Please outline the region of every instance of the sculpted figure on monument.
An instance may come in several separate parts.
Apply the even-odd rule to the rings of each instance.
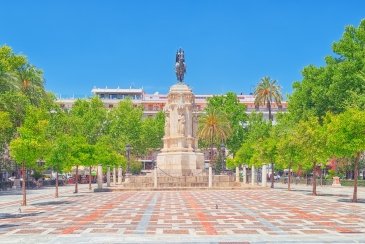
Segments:
[[[165,128],[165,136],[168,137],[170,133],[169,134],[170,130],[170,120],[169,115],[167,112],[165,119],[165,125],[164,130]]]
[[[185,135],[185,116],[184,114],[180,114],[178,120],[179,120],[178,127],[179,125],[178,129],[178,132],[183,135]]]

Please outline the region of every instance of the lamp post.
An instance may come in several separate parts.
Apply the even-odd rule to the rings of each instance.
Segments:
[[[130,144],[127,144],[126,147],[127,164],[127,172],[125,173],[129,174],[130,172],[130,152],[131,148]]]
[[[224,171],[226,170],[225,159],[225,146],[223,142],[221,145],[222,160],[222,170]]]

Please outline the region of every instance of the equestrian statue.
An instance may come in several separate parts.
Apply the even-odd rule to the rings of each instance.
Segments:
[[[184,75],[186,72],[186,67],[184,55],[184,51],[180,48],[176,53],[176,59],[175,70],[178,82],[182,83],[183,81],[184,83]]]

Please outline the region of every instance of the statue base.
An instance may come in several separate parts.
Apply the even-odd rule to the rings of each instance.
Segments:
[[[200,174],[204,168],[204,153],[188,152],[162,152],[157,155],[157,160],[158,174],[161,175],[165,174],[167,176],[190,176]]]

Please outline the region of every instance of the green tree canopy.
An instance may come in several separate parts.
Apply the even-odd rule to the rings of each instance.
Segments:
[[[243,141],[244,135],[244,130],[243,126],[247,120],[246,109],[245,105],[241,104],[236,94],[232,92],[228,92],[227,94],[219,96],[214,96],[208,99],[207,111],[212,108],[216,110],[223,111],[229,119],[229,127],[231,128],[231,132],[229,136],[226,141],[227,147],[230,153],[235,154],[240,147]]]
[[[353,94],[361,95],[365,95],[365,84],[364,80],[365,60],[364,50],[365,38],[365,20],[362,20],[360,24],[357,28],[353,26],[347,26],[341,39],[333,44],[333,49],[334,55],[325,57],[326,64],[322,67],[318,67],[311,65],[305,67],[302,73],[303,77],[302,82],[296,82],[293,84],[294,92],[289,98],[288,109],[294,116],[297,121],[310,115],[314,115],[322,119],[327,112],[338,113],[343,112],[346,108],[347,101],[352,98]]]
[[[365,112],[356,108],[349,108],[342,113],[337,115],[332,115],[334,114],[328,116],[325,125],[327,129],[328,139],[327,143],[329,152],[332,154],[330,155],[340,158],[346,158],[354,160],[354,167],[353,165],[355,182],[354,186],[353,201],[356,202],[357,200],[357,181],[359,166],[359,161],[361,156],[365,150]]]

